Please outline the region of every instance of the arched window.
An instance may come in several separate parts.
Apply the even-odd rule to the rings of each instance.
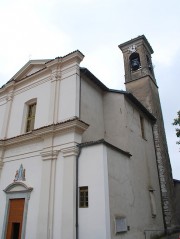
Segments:
[[[132,53],[129,58],[130,62],[130,66],[132,71],[135,71],[139,69],[140,67],[141,69],[141,64],[139,54],[137,53]]]

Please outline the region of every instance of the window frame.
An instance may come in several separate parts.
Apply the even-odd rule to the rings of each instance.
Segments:
[[[33,98],[29,100],[24,103],[24,107],[22,120],[21,133],[22,134],[27,133],[32,131],[28,131],[26,130],[27,128],[27,122],[28,114],[29,106],[35,104],[36,104],[36,107],[34,121],[34,127],[35,125],[36,120],[37,104],[37,98]]]
[[[89,206],[89,193],[88,186],[82,186],[80,187],[79,188],[79,208],[88,208]]]
[[[30,104],[29,103],[27,112],[26,125],[26,130],[25,128],[26,133],[29,132],[30,132],[34,129],[35,121],[36,111],[36,107],[37,103],[35,102],[34,102]]]

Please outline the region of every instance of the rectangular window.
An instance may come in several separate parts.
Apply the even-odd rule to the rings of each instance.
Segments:
[[[79,190],[79,207],[82,208],[87,208],[88,206],[88,187],[86,186],[82,187],[80,187]]]
[[[155,218],[157,214],[156,203],[155,199],[154,190],[153,189],[149,189],[150,196],[150,200],[151,208],[152,217]]]
[[[36,109],[36,103],[32,103],[34,104],[30,104],[28,107],[27,123],[26,126],[26,132],[29,132],[33,130],[34,128],[35,117]]]
[[[142,138],[146,139],[145,138],[145,134],[144,125],[144,119],[141,115],[140,117],[140,122],[141,132]]]

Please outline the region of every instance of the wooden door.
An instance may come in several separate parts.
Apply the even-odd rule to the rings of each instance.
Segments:
[[[11,199],[9,202],[9,214],[8,219],[7,230],[6,239],[21,239],[22,224],[23,220],[24,206],[25,199]]]

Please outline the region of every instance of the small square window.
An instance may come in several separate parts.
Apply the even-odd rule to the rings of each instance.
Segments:
[[[127,232],[128,228],[127,226],[127,222],[125,217],[116,217],[115,220],[115,233],[118,234],[123,232]]]
[[[89,204],[88,199],[88,187],[86,186],[82,187],[80,187],[79,190],[79,207],[82,208],[87,208],[88,206],[88,202]]]
[[[29,132],[33,130],[34,128],[35,117],[36,109],[36,103],[35,103],[28,105],[28,112],[27,119],[26,128],[26,132]]]

